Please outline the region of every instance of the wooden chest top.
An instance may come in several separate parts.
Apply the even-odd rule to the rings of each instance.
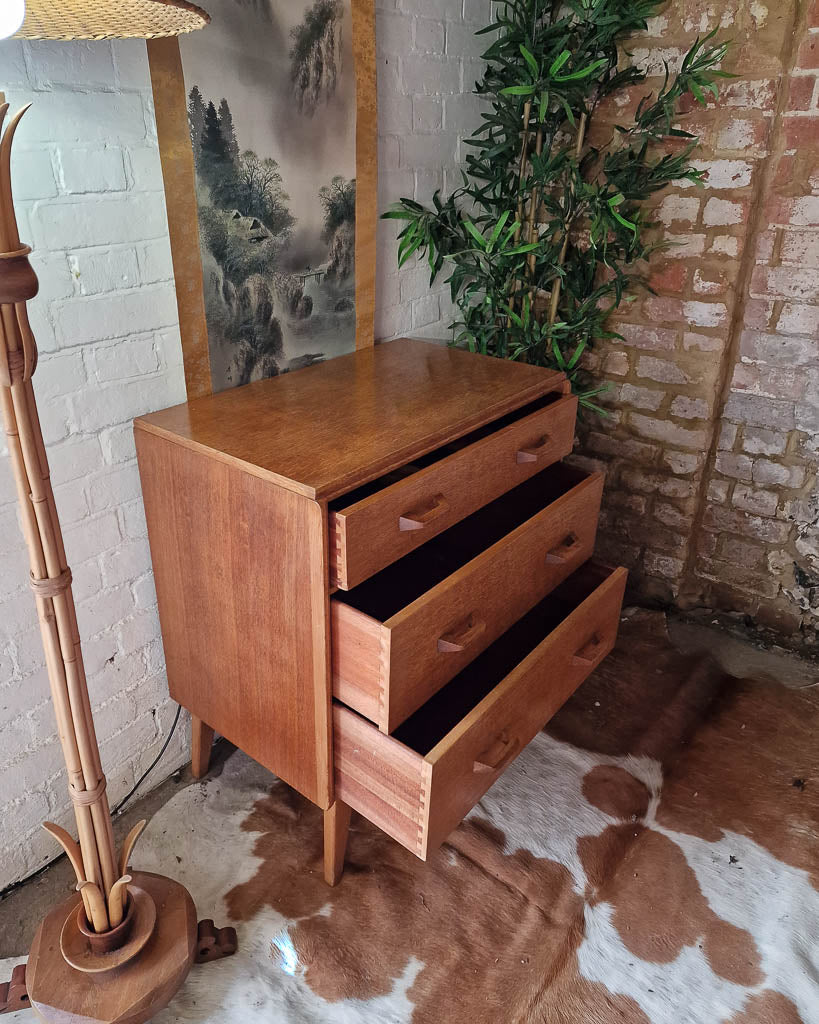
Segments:
[[[564,375],[537,367],[509,362],[420,341],[402,339],[352,353],[315,366],[213,395],[137,419],[134,426],[202,452],[312,498],[329,500],[560,387]]]

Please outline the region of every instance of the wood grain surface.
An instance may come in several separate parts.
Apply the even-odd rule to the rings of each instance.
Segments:
[[[571,452],[574,439],[577,397],[565,396],[555,402],[524,417],[464,448],[351,505],[330,513],[330,557],[333,582],[343,589],[349,589],[530,477]],[[426,510],[437,499],[444,511],[418,530],[401,529],[400,519],[416,510]],[[541,445],[538,456],[530,461],[518,461],[518,452],[535,444]]]
[[[325,510],[314,501],[139,429],[135,430],[171,696],[199,718],[323,808],[331,804],[328,607]]]
[[[344,703],[380,726],[386,719],[386,690],[385,679],[388,672],[389,654],[387,647],[389,635],[381,622],[344,603],[331,599],[331,663],[333,695]]]
[[[194,715],[191,721],[191,769],[193,777],[197,779],[203,778],[208,772],[214,735],[214,729]]]
[[[424,762],[420,755],[382,733],[343,705],[333,705],[334,731],[335,791],[338,798],[359,812],[410,851],[420,856],[422,846],[422,824],[421,815]]]
[[[429,774],[428,799],[422,856],[437,848],[517,755],[543,727],[612,649],[616,641],[627,572],[620,567],[614,571],[477,706],[429,752],[425,759]],[[581,660],[575,656],[595,638],[599,640],[591,660]],[[498,766],[487,771],[486,759]]]
[[[192,401],[136,420],[139,428],[195,450],[207,451],[214,460],[241,465],[247,472],[308,496],[330,500],[555,389],[562,388],[564,376],[546,369],[499,360],[425,342],[404,339],[360,350],[316,366]]]
[[[449,834],[512,761],[610,651],[615,643],[627,573],[624,569],[611,570],[591,564],[579,571],[575,587],[581,596],[566,608],[566,615],[533,647],[517,652],[523,659],[483,696],[470,696],[471,685],[457,690],[453,700],[457,709],[459,698],[474,704],[427,751],[421,741],[410,746],[399,738],[385,735],[352,711],[338,703],[334,707],[334,739],[336,754],[336,791],[340,798],[424,860]],[[516,655],[517,637],[505,651],[503,638],[498,641],[498,663]],[[432,741],[441,728],[446,729],[446,716],[433,713],[429,715]],[[407,729],[405,735],[426,736],[423,730]],[[490,648],[483,660],[490,666],[495,648]],[[436,699],[442,707],[448,697],[445,690]],[[490,675],[485,685],[495,682]]]
[[[342,875],[351,814],[351,808],[340,800],[336,800],[329,809],[324,812],[324,877],[328,885],[335,886],[339,881]]]
[[[382,621],[348,604],[338,595],[331,600],[333,694],[376,723],[383,732],[391,732],[593,553],[603,484],[603,475],[579,476],[575,485],[495,543],[488,539],[484,550],[419,597]],[[436,557],[434,551],[425,548],[416,558]],[[465,532],[472,524],[464,524],[458,532]]]
[[[178,990],[193,964],[197,939],[197,919],[194,904],[186,889],[175,881],[147,872],[134,872],[134,882],[151,896],[156,908],[156,923],[153,935],[138,957],[107,973],[85,975],[70,966],[59,952],[60,935],[66,918],[81,905],[79,894],[51,910],[40,926],[33,941],[26,970],[26,982],[31,1004],[40,1019],[61,1024],[92,1024],[96,1021],[120,1024],[142,1024],[156,1016]]]
[[[352,0],[353,46],[356,83],[356,221],[355,229],[356,348],[371,347],[374,343],[374,330],[376,283],[376,246],[378,215],[378,136],[375,6],[374,0]]]
[[[187,396],[191,399],[211,394],[212,388],[199,235],[195,172],[187,109],[188,103],[182,68],[178,37],[147,40],[147,47],[166,200],[166,205],[181,335]]]
[[[432,591],[387,620],[390,671],[386,683],[386,731],[392,731],[541,599],[554,589],[593,554],[603,483],[602,474],[594,474],[463,567]],[[467,635],[470,623],[481,628],[461,652],[441,650],[438,639]],[[566,556],[555,554],[571,546]]]

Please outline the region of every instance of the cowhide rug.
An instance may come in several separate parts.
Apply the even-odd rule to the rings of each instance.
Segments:
[[[325,887],[321,871],[321,815],[315,808],[240,754],[232,755],[219,776],[180,792],[154,817],[139,849],[138,866],[171,874],[189,887],[201,915],[237,925],[241,951],[230,960],[195,969],[173,1004],[154,1019],[158,1022],[384,1024],[816,1024],[819,1020],[819,691],[727,678],[712,661],[682,656],[669,644],[662,614],[639,612],[626,616],[617,650],[500,780],[426,866],[357,816],[353,818],[346,873],[337,890]],[[0,965],[5,978],[14,960]]]

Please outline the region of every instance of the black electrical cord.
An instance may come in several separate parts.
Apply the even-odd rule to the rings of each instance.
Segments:
[[[165,752],[175,732],[180,716],[182,708],[178,705],[175,717],[167,737],[159,753],[155,759],[138,780],[130,791],[111,812],[112,817],[116,816],[133,796],[144,781],[151,772],[158,764]]]

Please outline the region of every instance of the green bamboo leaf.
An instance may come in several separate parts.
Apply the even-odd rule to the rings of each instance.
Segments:
[[[572,127],[576,127],[576,123],[574,115],[572,110],[567,101],[563,97],[559,97],[560,101],[568,119]]]
[[[554,76],[565,64],[571,56],[571,52],[568,50],[563,50],[553,62],[549,70],[549,75]]]
[[[422,239],[419,238],[408,247],[404,252],[399,255],[399,268],[405,265],[414,253],[419,249],[422,244]]]
[[[565,372],[566,368],[566,363],[561,350],[556,340],[552,340],[552,349],[555,360],[559,369]]]
[[[607,410],[594,403],[590,402],[586,399],[580,398],[580,403],[583,407],[591,410],[606,418],[610,418],[611,413]]]
[[[504,250],[506,246],[513,237],[520,226],[521,228],[521,223],[516,220],[514,224],[509,228],[501,244],[500,248]]]
[[[464,220],[463,223],[466,228],[478,243],[482,250],[486,250],[488,243],[484,237],[471,220]]]
[[[497,241],[510,215],[510,210],[504,210],[490,237],[490,245],[494,245]]]
[[[611,385],[608,381],[598,386],[582,392],[581,397],[586,398],[593,397],[597,395],[606,393],[612,390]]]
[[[585,338],[580,341],[568,363],[568,369],[573,369],[577,364],[587,346],[588,339]]]
[[[555,81],[562,82],[577,81],[588,77],[600,68],[608,63],[608,59],[602,58],[584,68],[566,75],[560,75],[555,77]]]
[[[535,91],[535,86],[530,84],[531,85],[522,85],[506,87],[500,91],[500,95],[506,95],[525,96],[532,95]]]
[[[522,44],[520,46],[520,51],[526,62],[536,77],[539,77],[540,73],[540,68],[533,54]]]
[[[636,237],[637,231],[637,225],[634,223],[626,219],[614,209],[612,209],[612,215],[617,222],[631,231]]]
[[[518,314],[516,314],[512,308],[508,304],[504,304],[502,308],[516,326],[523,328],[523,322]]]

